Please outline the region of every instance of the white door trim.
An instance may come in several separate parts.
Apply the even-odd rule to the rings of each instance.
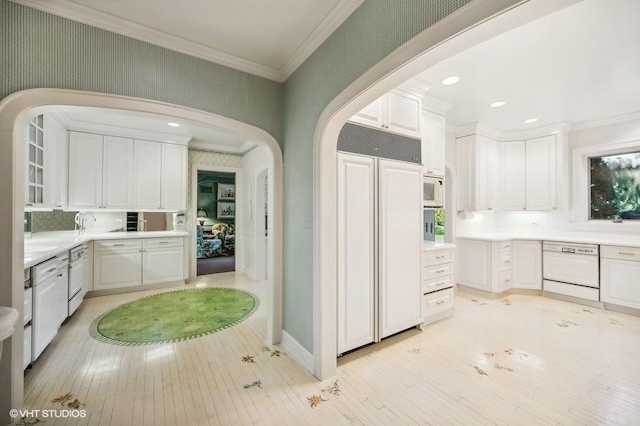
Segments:
[[[63,105],[109,108],[154,113],[216,126],[241,134],[247,139],[266,145],[270,154],[271,190],[269,227],[272,231],[268,246],[271,253],[268,277],[267,324],[266,343],[270,345],[280,342],[282,335],[282,271],[283,267],[282,152],[276,140],[264,130],[248,124],[211,113],[186,107],[150,100],[100,93],[59,89],[31,89],[15,93],[3,99],[0,105],[0,193],[5,201],[0,208],[0,306],[13,306],[21,312],[23,308],[23,265],[24,242],[23,238],[24,194],[24,146],[25,128],[30,114],[46,111],[47,107]],[[24,378],[22,366],[23,328],[18,327],[11,339],[5,340],[3,354],[0,364],[0,376],[8,379],[0,389],[0,407],[22,408],[24,399]]]
[[[337,178],[337,138],[344,123],[357,112],[387,92],[426,69],[466,49],[507,31],[580,1],[572,0],[564,2],[550,2],[543,0],[475,0],[427,29],[403,45],[370,69],[337,96],[324,110],[317,125],[314,140],[314,172],[313,251],[314,255],[313,278],[313,333],[314,375],[321,380],[335,377],[337,373],[336,349],[337,261],[337,237],[334,231],[337,227]]]

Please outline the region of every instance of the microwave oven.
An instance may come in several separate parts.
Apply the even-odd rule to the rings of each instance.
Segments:
[[[428,208],[439,208],[444,206],[444,178],[425,175],[423,178],[423,207]]]

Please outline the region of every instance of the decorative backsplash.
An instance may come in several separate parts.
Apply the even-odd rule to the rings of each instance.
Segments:
[[[40,212],[38,211],[32,212],[31,232],[61,231],[66,230],[74,230],[75,222],[75,216],[76,212],[69,212],[57,210],[49,212]]]

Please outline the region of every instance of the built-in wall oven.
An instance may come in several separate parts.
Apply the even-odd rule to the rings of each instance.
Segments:
[[[557,242],[545,242],[543,244],[543,291],[594,301],[599,301],[599,266],[598,245]]]

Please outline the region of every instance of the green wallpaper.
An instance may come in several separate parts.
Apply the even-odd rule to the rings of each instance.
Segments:
[[[17,91],[34,88],[58,88],[91,91],[151,99],[208,111],[262,128],[282,144],[281,124],[282,120],[283,88],[282,84],[193,57],[6,1],[0,0],[0,99]]]
[[[338,94],[369,69],[396,49],[428,27],[464,5],[471,0],[366,0],[362,5],[285,83],[284,135],[285,147],[284,176],[285,211],[284,316],[284,329],[311,353],[313,348],[312,228],[309,224],[313,206],[313,141],[317,123],[323,110]]]

